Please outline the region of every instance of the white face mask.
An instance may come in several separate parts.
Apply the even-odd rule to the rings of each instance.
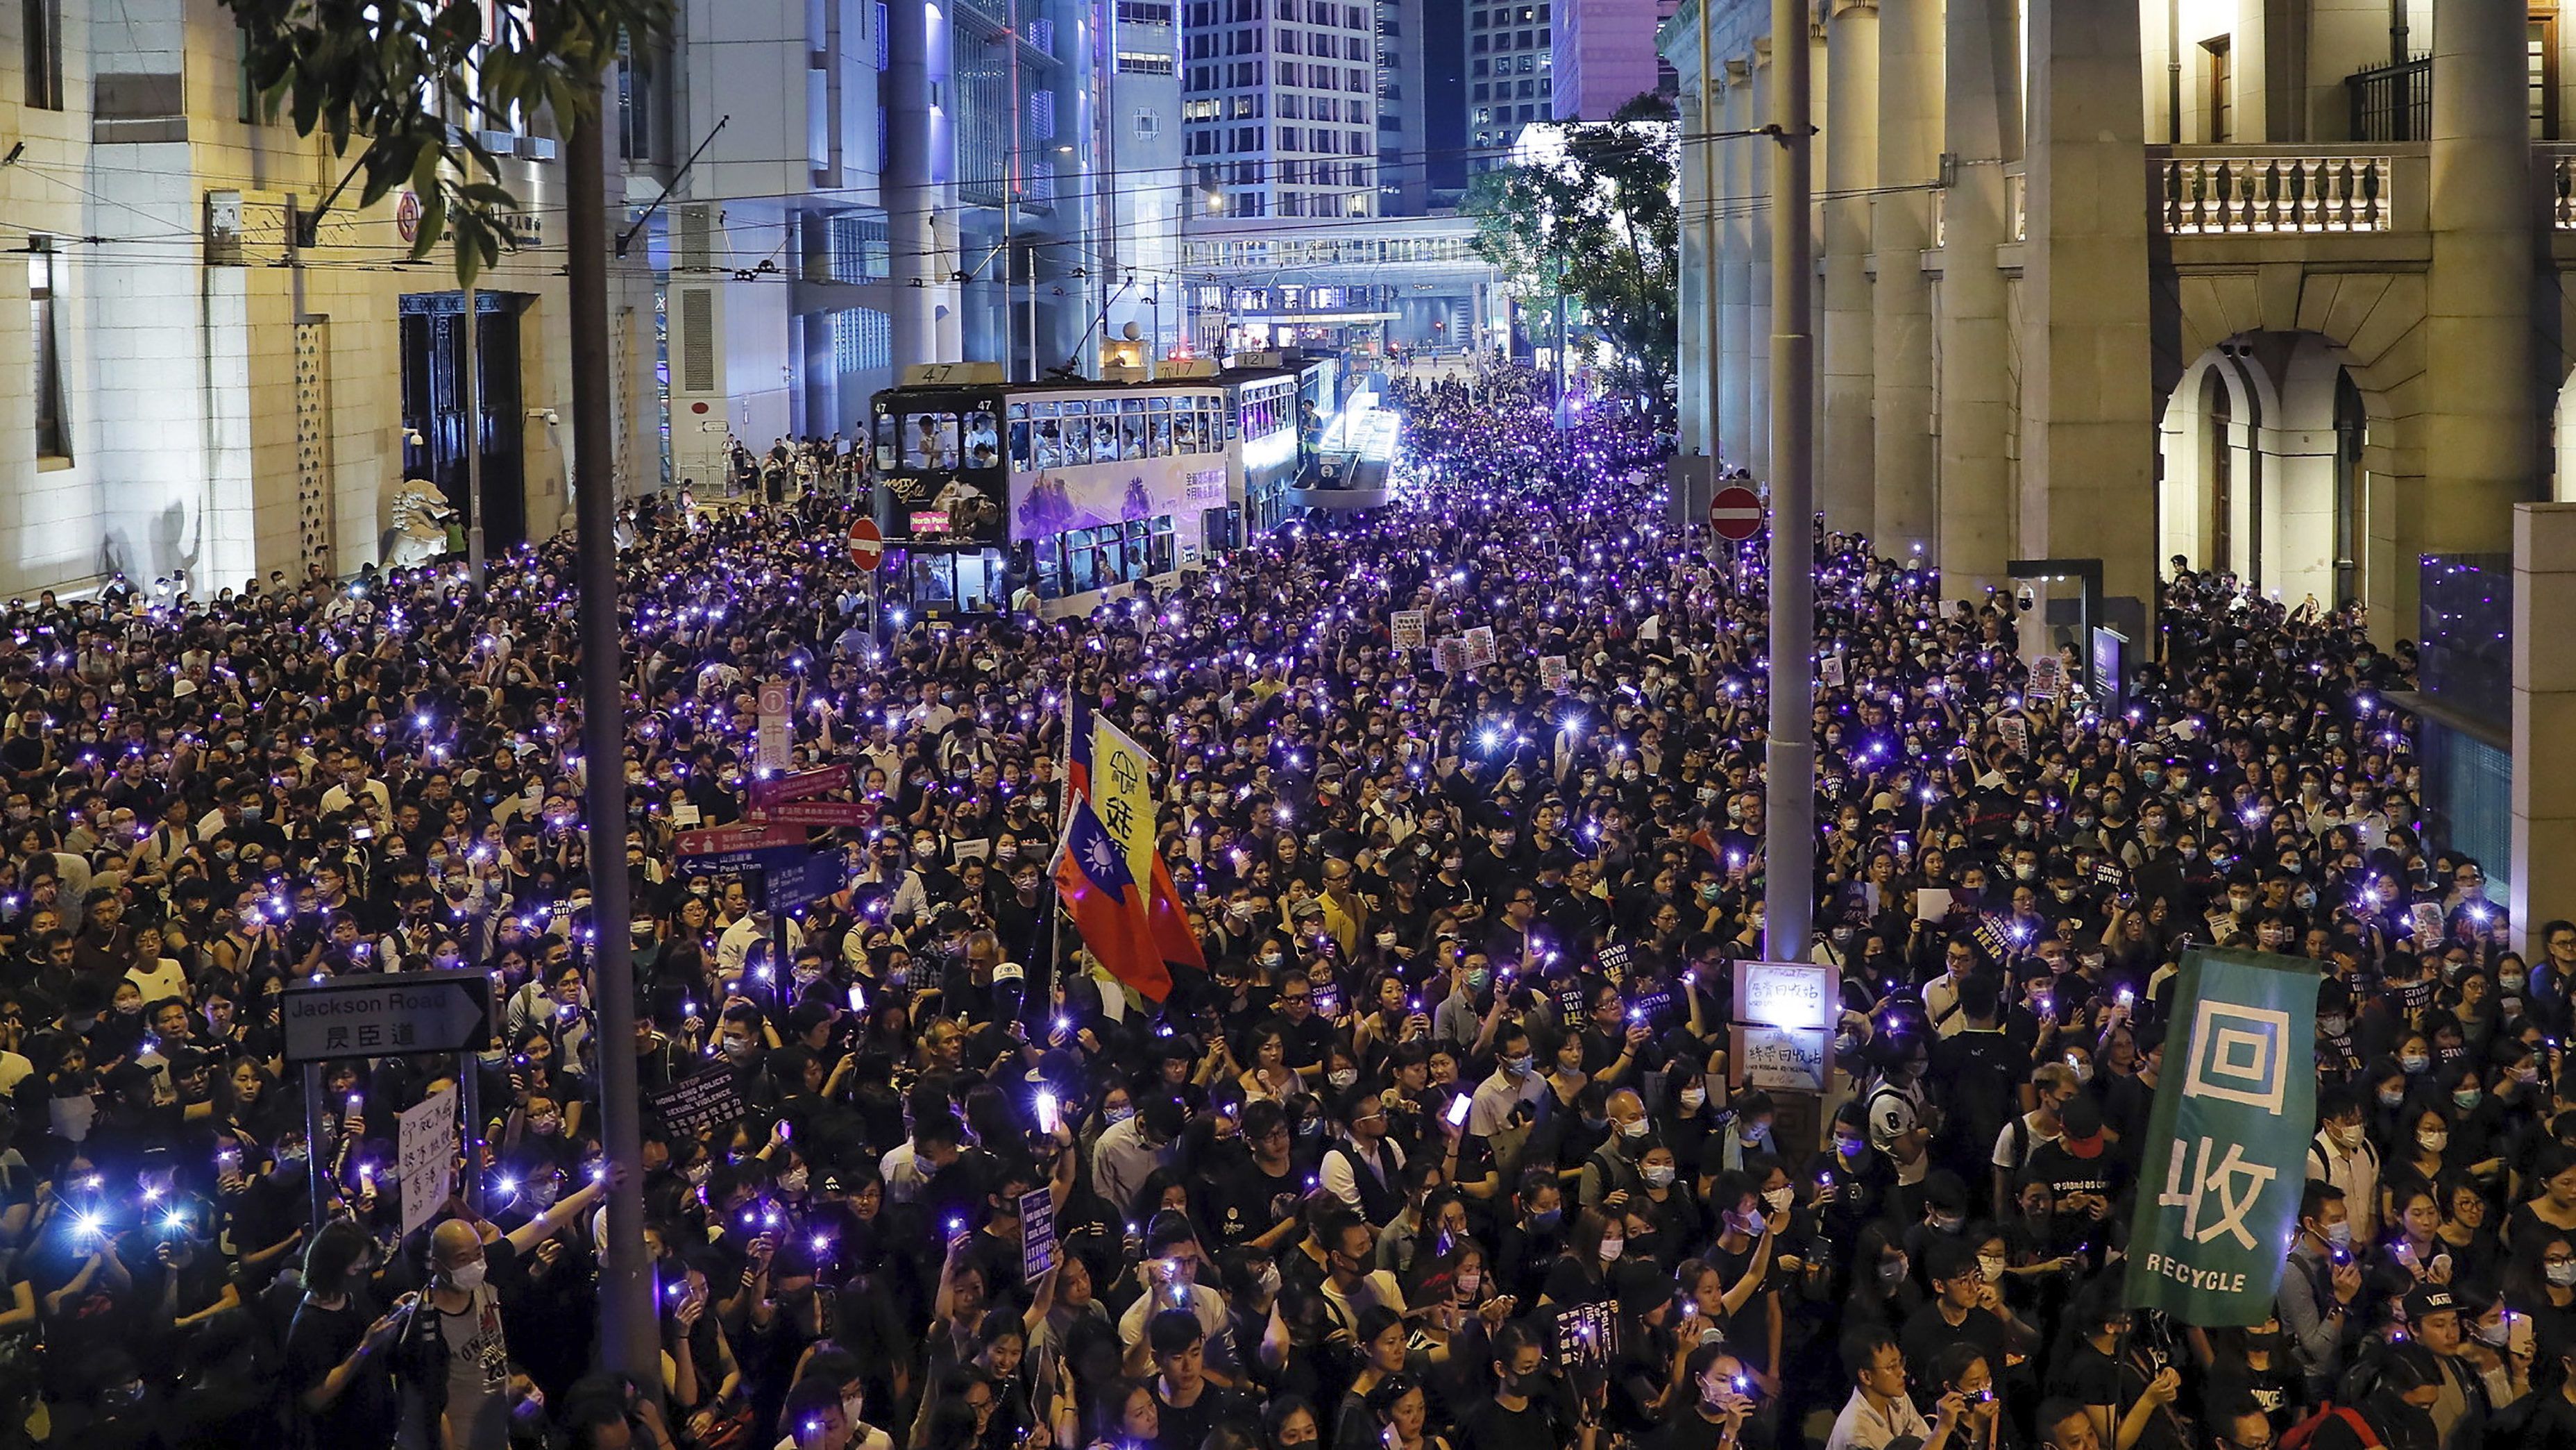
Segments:
[[[1761,1197],[1767,1208],[1773,1212],[1780,1212],[1788,1210],[1794,1202],[1794,1193],[1791,1188],[1783,1187],[1764,1192]]]
[[[1675,1168],[1670,1165],[1648,1165],[1640,1170],[1645,1181],[1651,1186],[1659,1189],[1669,1187],[1675,1179]]]
[[[1680,1104],[1686,1114],[1696,1114],[1706,1102],[1705,1088],[1694,1087],[1683,1089],[1679,1096]]]
[[[2005,1270],[2005,1259],[1998,1257],[1980,1256],[1978,1261],[1980,1272],[1985,1281],[1989,1283],[1999,1282]]]
[[[2449,1138],[2447,1131],[2441,1130],[2431,1130],[2419,1134],[2419,1142],[2425,1151],[2438,1154],[2446,1149]]]
[[[858,1426],[861,1422],[862,1397],[857,1396],[846,1397],[841,1401],[845,1422],[852,1427]]]
[[[488,1266],[486,1262],[479,1259],[471,1263],[446,1271],[446,1277],[451,1287],[457,1291],[470,1293],[482,1286],[485,1281]]]
[[[1615,1261],[1624,1253],[1625,1241],[1623,1237],[1606,1236],[1601,1239],[1599,1249],[1600,1258],[1604,1263]]]
[[[1346,1089],[1354,1085],[1357,1079],[1357,1071],[1352,1069],[1338,1069],[1328,1073],[1328,1080],[1334,1088]]]

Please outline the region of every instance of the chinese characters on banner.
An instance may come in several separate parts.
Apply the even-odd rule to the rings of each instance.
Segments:
[[[2298,1210],[2314,1113],[2315,1075],[2311,1068],[2317,978],[2311,963],[2267,954],[2199,948],[2183,955],[2162,1079],[2152,1109],[2128,1259],[2127,1304],[2164,1309],[2187,1324],[2222,1327],[2255,1325],[2271,1314]]]
[[[450,1195],[454,1162],[457,1152],[457,1090],[451,1085],[398,1115],[397,1151],[402,1231],[407,1236],[432,1220]]]

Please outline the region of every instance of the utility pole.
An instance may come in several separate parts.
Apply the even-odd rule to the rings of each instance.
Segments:
[[[607,1241],[600,1279],[600,1353],[605,1364],[659,1389],[658,1312],[642,1237],[641,1108],[632,1033],[635,1011],[630,935],[630,885],[625,869],[627,806],[623,769],[623,665],[621,644],[607,271],[610,256],[602,101],[576,120],[566,145],[567,251],[579,591],[578,616],[582,666],[584,817],[593,875],[591,985],[597,1017],[604,1145],[608,1162],[620,1170],[608,1194]]]
[[[461,288],[462,314],[461,363],[464,411],[466,422],[466,461],[468,494],[466,540],[469,580],[478,594],[484,586],[486,573],[483,485],[483,404],[479,373],[479,330],[478,289],[468,280]]]
[[[1814,895],[1815,807],[1812,728],[1814,583],[1812,398],[1811,75],[1809,0],[1771,0],[1773,133],[1771,257],[1773,332],[1770,347],[1769,729],[1766,749],[1765,954],[1772,961],[1799,961],[1807,955]]]

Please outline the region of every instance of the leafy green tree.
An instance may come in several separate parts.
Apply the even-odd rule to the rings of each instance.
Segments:
[[[412,255],[425,256],[451,231],[459,282],[468,282],[511,244],[506,221],[518,207],[480,133],[520,129],[524,118],[548,111],[562,134],[597,114],[602,78],[621,52],[648,56],[667,25],[668,0],[491,0],[492,38],[485,35],[485,8],[473,0],[224,0],[242,29],[250,81],[268,115],[285,115],[300,136],[324,135],[338,158],[355,159],[320,208],[327,212],[357,180],[359,206],[369,205],[406,183],[423,201]]]
[[[1679,227],[1673,111],[1657,97],[1645,94],[1626,104],[1609,122],[1565,124],[1562,155],[1552,161],[1501,168],[1477,177],[1465,206],[1477,222],[1476,249],[1503,274],[1508,288],[1525,303],[1551,302],[1559,291],[1578,302],[1600,336],[1618,354],[1625,374],[1618,382],[1640,393],[1657,394],[1676,366]]]

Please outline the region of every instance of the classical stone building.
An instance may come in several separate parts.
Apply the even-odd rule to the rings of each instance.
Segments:
[[[2576,148],[2559,143],[2567,37],[2549,0],[1818,0],[1807,35],[1814,77],[1816,290],[1817,499],[1832,526],[1860,528],[1938,563],[1960,593],[2005,579],[2009,560],[2100,559],[2105,594],[2144,601],[2167,556],[2234,570],[2287,599],[2366,600],[2380,637],[2415,635],[2420,556],[2507,552],[2514,502],[2576,497],[2576,460],[2552,449],[2571,359],[2562,266],[2576,255]],[[1682,326],[1684,443],[1766,474],[1770,140],[1716,137],[1683,146],[1686,282]],[[1768,0],[1688,0],[1659,37],[1679,75],[1685,134],[1740,132],[1769,122],[1773,50]]]
[[[400,192],[362,209],[354,185],[325,208],[348,163],[258,115],[244,82],[238,30],[216,0],[24,0],[0,6],[0,597],[94,584],[119,571],[143,583],[181,571],[201,595],[280,568],[299,578],[309,562],[343,574],[381,557],[401,481],[421,477],[463,493],[465,450],[477,439],[485,457],[486,523],[495,546],[550,532],[570,516],[569,352],[564,340],[562,166],[550,131],[487,135],[522,203],[515,228],[524,245],[484,278],[479,311],[484,391],[479,426],[469,424],[459,383],[462,300],[446,261],[408,261],[415,213]],[[653,295],[647,285],[613,284],[621,488],[659,484]]]

